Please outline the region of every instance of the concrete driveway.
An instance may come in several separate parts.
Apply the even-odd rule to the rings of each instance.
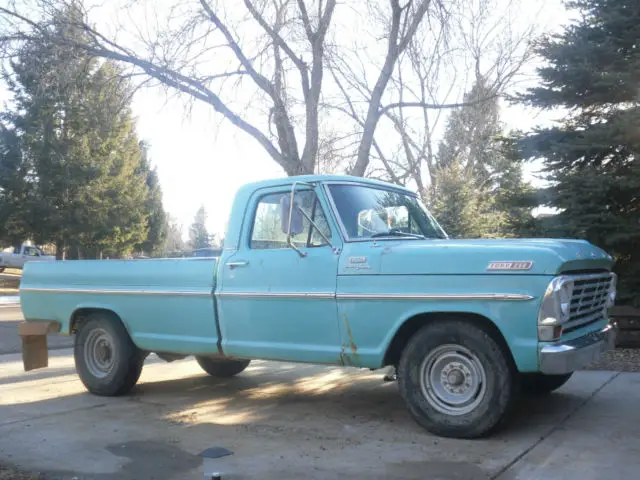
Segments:
[[[608,372],[580,372],[561,391],[546,398],[522,400],[504,430],[489,439],[469,441],[438,438],[425,432],[409,417],[393,383],[383,383],[381,372],[254,361],[244,373],[228,381],[207,377],[192,359],[167,364],[151,355],[134,394],[119,398],[104,398],[88,395],[75,374],[71,349],[53,350],[49,368],[23,373],[20,354],[0,354],[0,462],[10,462],[31,471],[46,472],[45,478],[113,480],[172,479],[205,479],[201,451],[221,446],[234,454],[206,461],[209,472],[222,472],[222,479],[323,479],[327,478],[488,479],[636,479],[640,466],[640,441],[637,406],[640,395],[640,374]]]

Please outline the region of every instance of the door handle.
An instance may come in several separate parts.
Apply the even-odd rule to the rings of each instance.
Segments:
[[[248,265],[250,263],[247,261],[238,261],[234,262],[229,262],[225,264],[231,269],[239,267],[243,267]]]

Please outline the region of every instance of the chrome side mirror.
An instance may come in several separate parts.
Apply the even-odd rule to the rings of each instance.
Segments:
[[[283,195],[280,202],[281,212],[282,212],[281,219],[281,226],[282,232],[288,235],[295,235],[303,232],[303,216],[299,206],[294,197],[293,204],[292,202],[291,195]]]

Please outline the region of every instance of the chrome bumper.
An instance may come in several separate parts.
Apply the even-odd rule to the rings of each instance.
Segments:
[[[566,374],[580,369],[588,365],[599,358],[603,352],[615,348],[616,331],[614,325],[608,325],[599,331],[571,340],[562,343],[544,346],[539,350],[539,367],[541,373],[548,374]]]

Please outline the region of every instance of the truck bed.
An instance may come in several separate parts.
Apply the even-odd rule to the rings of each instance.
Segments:
[[[137,346],[146,350],[191,354],[217,352],[218,335],[213,296],[217,258],[192,258],[186,259],[102,260],[28,263],[23,274],[20,292],[23,313],[26,319],[53,321],[60,323],[60,333],[69,334],[74,328],[74,322],[92,312],[102,311],[117,315],[124,324]]]

